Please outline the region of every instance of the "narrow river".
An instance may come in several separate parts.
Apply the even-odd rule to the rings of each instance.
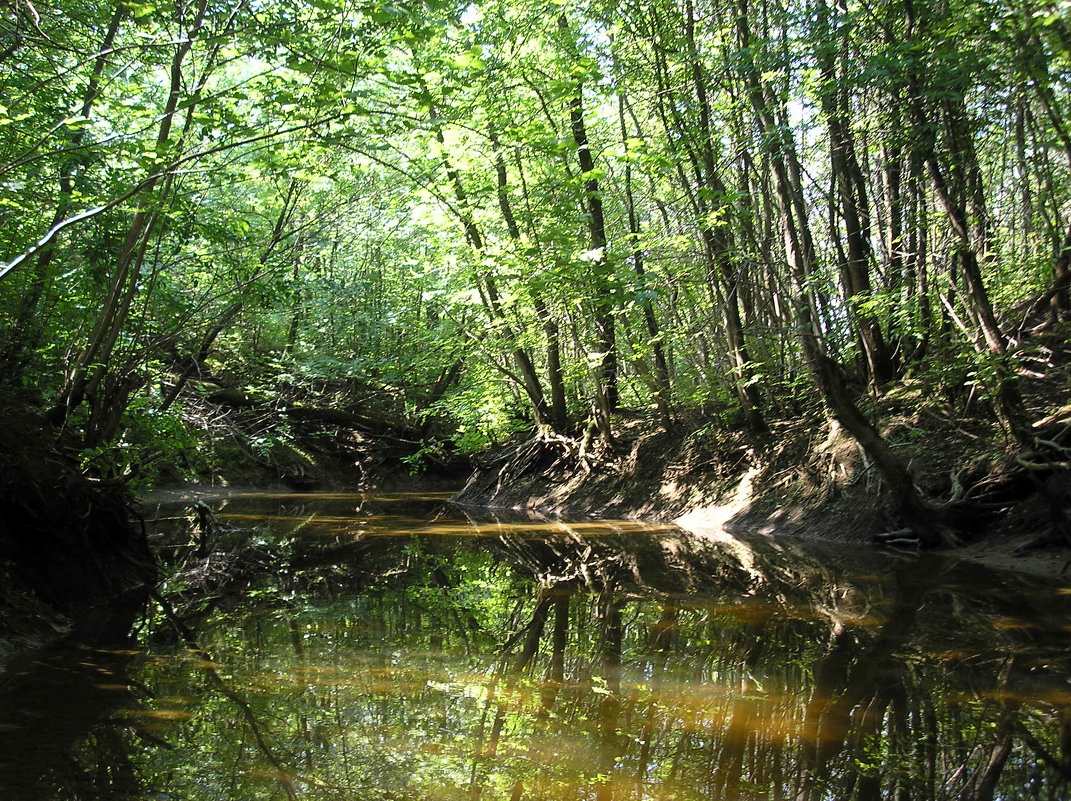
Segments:
[[[695,541],[671,526],[597,520],[566,522],[465,512],[432,495],[249,495],[213,501],[218,550],[205,563],[190,540],[189,505],[152,509],[154,542],[181,574],[149,602],[96,617],[63,643],[16,661],[0,679],[0,799],[7,801],[251,801],[300,798],[321,801],[528,799],[667,800],[1071,799],[1071,585],[994,572],[955,560],[899,555],[800,540]]]

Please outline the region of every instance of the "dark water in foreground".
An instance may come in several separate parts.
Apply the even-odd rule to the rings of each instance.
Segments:
[[[524,799],[838,799],[1071,799],[1071,588],[929,557],[917,559],[796,541],[688,542],[673,528],[607,521],[559,522],[472,520],[430,496],[258,495],[218,502],[222,553],[199,565],[182,519],[162,526],[159,543],[187,572],[155,601],[91,626],[63,645],[18,661],[0,679],[0,799],[48,801],[83,799],[221,800]]]

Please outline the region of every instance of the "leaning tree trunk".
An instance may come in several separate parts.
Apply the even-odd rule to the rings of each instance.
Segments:
[[[939,524],[935,511],[923,498],[915,485],[911,471],[857,406],[849,392],[843,369],[826,352],[810,298],[812,279],[818,267],[800,177],[802,171],[796,159],[794,144],[774,113],[772,94],[755,65],[751,51],[748,0],[739,0],[737,24],[738,40],[743,52],[750,54],[743,68],[744,88],[764,137],[770,144],[768,152],[778,198],[790,272],[795,285],[798,326],[801,347],[813,379],[829,412],[860,445],[871,459],[887,486],[892,505],[904,524],[926,545],[954,544],[955,540],[949,531]]]
[[[88,397],[96,393],[109,377],[109,365],[117,341],[127,321],[134,298],[138,292],[139,278],[149,243],[159,219],[157,212],[140,209],[134,213],[118,255],[108,292],[87,343],[68,372],[63,389],[48,416],[49,421],[57,426],[65,425],[73,412]],[[155,152],[164,153],[175,146],[172,136],[174,121],[185,88],[184,63],[200,34],[207,12],[207,0],[201,0],[193,9],[194,16],[185,35],[177,44],[171,61],[169,89],[155,141]],[[159,177],[153,177],[145,183],[143,190],[146,194],[157,193],[157,203],[161,203],[170,193],[176,176],[168,174],[161,183]],[[187,120],[191,120],[196,103],[191,101],[186,107]],[[202,87],[207,75],[207,69],[200,82]]]
[[[994,377],[991,382],[995,414],[1008,435],[1023,447],[1032,447],[1034,443],[1017,378],[1009,361],[1008,342],[998,321],[983,279],[982,264],[989,252],[986,213],[981,185],[981,172],[973,145],[959,118],[963,110],[955,106],[946,113],[945,127],[950,150],[964,162],[957,172],[967,176],[952,186],[947,175],[951,173],[938,157],[934,125],[927,115],[922,75],[913,65],[908,71],[906,88],[917,150],[924,163],[937,200],[944,211],[959,245],[958,262],[963,274],[968,310],[980,336],[971,339],[977,351],[992,360]],[[903,0],[907,41],[915,41],[919,24],[913,0]]]
[[[532,355],[523,345],[505,313],[497,283],[493,274],[489,270],[476,280],[484,307],[495,326],[503,332],[512,349],[512,359],[519,374],[517,378],[531,405],[534,420],[537,427],[550,424],[551,414]],[[442,149],[448,177],[452,185],[458,208],[456,213],[464,230],[467,241],[477,256],[477,262],[482,264],[486,249],[484,237],[472,213],[469,198],[459,172],[448,160],[446,154],[446,139],[441,125],[436,124],[434,128],[436,139]],[[436,116],[434,107],[431,107],[432,117]]]
[[[7,380],[15,383],[26,367],[27,357],[39,344],[42,335],[41,324],[37,319],[39,306],[46,293],[51,264],[57,253],[57,245],[53,243],[40,252],[34,261],[27,287],[20,301],[4,352],[0,357],[0,370]],[[78,114],[79,118],[88,120],[99,95],[101,82],[114,42],[127,9],[120,4],[115,12],[98,51]],[[49,229],[53,230],[67,219],[71,211],[71,195],[87,181],[85,173],[80,176],[76,173],[77,158],[64,159],[59,169],[59,199]],[[71,136],[70,149],[74,153],[82,146],[86,129],[80,128]]]

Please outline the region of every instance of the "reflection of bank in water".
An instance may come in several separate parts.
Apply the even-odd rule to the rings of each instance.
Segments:
[[[998,797],[1025,786],[1038,787],[1040,797],[1063,797],[1062,744],[1068,741],[1066,594],[954,562],[906,559],[790,540],[699,542],[670,527],[611,521],[550,522],[512,515],[470,520],[455,509],[347,496],[227,500],[218,519],[254,521],[272,559],[226,606],[190,623],[197,650],[169,636],[166,620],[149,624],[129,679],[157,695],[138,714],[108,713],[131,755],[125,768],[90,738],[76,747],[75,762],[101,777],[131,769],[141,786],[182,798],[259,797],[291,793],[314,799],[414,798],[893,798]],[[151,745],[129,723],[151,721]]]

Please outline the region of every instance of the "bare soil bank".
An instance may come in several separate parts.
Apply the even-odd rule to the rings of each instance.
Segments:
[[[742,536],[795,536],[853,542],[869,548],[875,534],[900,530],[901,522],[887,511],[882,480],[859,447],[839,426],[817,415],[772,423],[769,435],[726,432],[710,425],[682,424],[678,432],[651,431],[649,421],[635,420],[621,425],[613,448],[585,454],[582,442],[555,437],[529,440],[506,449],[485,461],[454,500],[462,505],[535,509],[558,515],[593,515],[673,521],[702,539]],[[923,494],[956,517],[965,542],[956,555],[1004,568],[1059,576],[1071,560],[1065,510],[1071,506],[1071,479],[1066,468],[1026,469],[989,421],[953,415],[945,401],[927,397],[923,386],[906,383],[874,404],[877,418],[885,421],[883,433],[909,460]],[[1061,424],[1071,423],[1071,408],[1061,412]],[[898,547],[913,548],[907,539]]]

